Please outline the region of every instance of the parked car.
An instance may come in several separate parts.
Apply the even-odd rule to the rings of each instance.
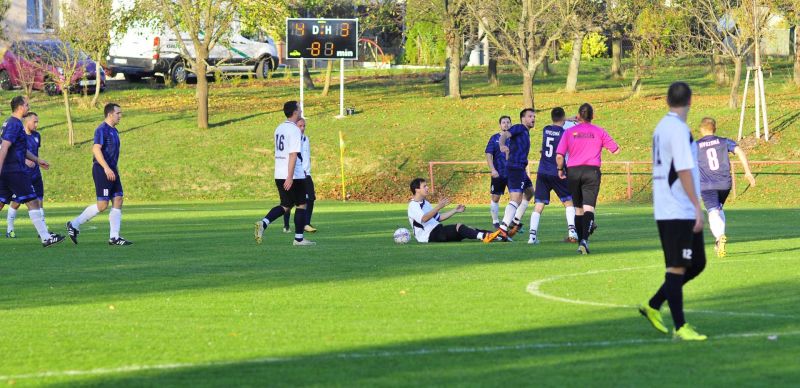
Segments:
[[[187,59],[183,55],[178,38],[182,39],[189,52],[190,56],[194,57],[194,48],[190,36],[184,33],[177,37],[168,27],[149,25],[137,25],[127,29],[125,34],[117,39],[112,32],[112,41],[107,58],[107,65],[111,74],[122,73],[128,81],[138,81],[143,77],[168,77],[172,83],[183,83],[189,77],[196,77],[186,66]],[[248,39],[237,33],[232,33],[225,43],[217,43],[209,54],[209,74],[219,71],[224,74],[254,74],[259,78],[265,78],[278,66],[278,53],[274,41],[269,37],[265,43]],[[126,0],[115,0],[115,2],[123,2]]]
[[[68,51],[78,59],[75,65],[75,70],[68,84],[71,91],[78,91],[83,88],[93,89],[97,82],[96,62],[92,61],[86,54],[54,40],[36,41],[16,41],[6,50],[0,63],[0,89],[9,90],[22,87],[26,83],[31,83],[33,90],[43,90],[49,95],[55,95],[61,93],[61,85],[67,84],[64,79],[64,70],[57,65],[62,62]],[[102,91],[105,87],[105,72],[101,67],[100,76],[100,85]]]

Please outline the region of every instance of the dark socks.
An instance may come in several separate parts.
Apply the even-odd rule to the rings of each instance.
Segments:
[[[478,233],[478,231],[469,227],[465,225],[461,225],[460,228],[459,227],[457,231],[458,231],[459,235],[467,239],[477,239]]]
[[[671,273],[666,273],[664,288],[667,300],[673,320],[675,329],[676,330],[680,329],[685,323],[683,307],[683,299],[682,290],[684,278],[684,275],[682,275]]]
[[[594,212],[586,211],[583,216],[583,239],[587,240],[588,242],[589,238],[589,234],[590,229],[594,222]]]
[[[294,221],[295,225],[295,240],[302,241],[303,239],[304,228],[306,224],[307,220],[306,209],[296,208],[295,211]]]
[[[311,225],[311,221],[314,205],[314,201],[308,201],[306,209],[307,217],[307,225]]]
[[[575,218],[575,222],[576,232],[578,236],[578,241],[585,239],[584,232],[584,226],[583,228],[584,220],[584,215],[576,215]]]
[[[271,223],[277,219],[285,213],[285,212],[284,208],[280,206],[275,206],[277,207],[272,208],[265,217],[270,223]]]
[[[284,226],[285,229],[289,229],[290,218],[291,214],[291,210],[289,211],[288,211],[283,214]]]

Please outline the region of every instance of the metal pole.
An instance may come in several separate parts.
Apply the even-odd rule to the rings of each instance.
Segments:
[[[761,97],[761,101],[762,105],[761,110],[763,122],[765,141],[769,141],[769,132],[767,114],[767,107],[766,103],[765,90],[763,76],[763,72],[761,68],[759,68],[758,73],[760,85]]]
[[[300,107],[301,111],[303,110],[304,106],[304,62],[303,58],[300,58],[299,61],[300,83]]]
[[[345,68],[344,63],[344,59],[340,59],[340,113],[339,117],[344,117],[344,72]]]
[[[747,67],[746,79],[743,96],[742,97],[742,103],[740,117],[740,122],[737,141],[740,141],[742,138],[743,124],[744,120],[746,103],[750,74],[751,69]]]
[[[434,182],[433,167],[434,163],[433,162],[429,162],[429,171],[430,187],[430,191],[433,192],[434,192]]]
[[[754,70],[754,82],[755,104],[755,128],[756,138],[759,140],[761,135],[760,130],[760,119],[759,121],[761,103],[760,99],[761,95],[760,90],[760,86],[758,80],[758,71],[761,69],[757,66]]]
[[[632,179],[631,168],[631,164],[630,162],[626,162],[625,167],[626,165],[627,185],[627,199],[630,200],[632,199]]]

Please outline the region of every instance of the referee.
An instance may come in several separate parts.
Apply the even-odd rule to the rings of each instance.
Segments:
[[[556,159],[559,179],[568,179],[569,191],[572,195],[576,213],[575,224],[579,241],[578,253],[589,254],[588,238],[594,222],[594,213],[601,182],[601,155],[603,147],[613,154],[619,153],[620,148],[610,135],[602,128],[592,124],[593,114],[593,109],[590,104],[586,103],[579,107],[578,120],[579,124],[568,129],[563,134],[556,151]],[[564,168],[565,158],[568,154],[567,163],[568,175]]]
[[[659,311],[664,302],[668,302],[674,325],[674,338],[682,340],[702,341],[708,338],[696,332],[684,319],[682,286],[702,272],[706,264],[703,235],[704,220],[699,200],[700,192],[699,171],[697,163],[697,147],[686,121],[691,102],[691,90],[685,82],[674,82],[668,89],[667,100],[670,110],[656,127],[653,136],[653,191],[654,213],[658,228],[666,266],[665,281],[652,298],[639,306],[639,311],[655,329],[665,334],[669,332],[664,325]]]

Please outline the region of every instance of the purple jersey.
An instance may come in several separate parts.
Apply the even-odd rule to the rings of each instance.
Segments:
[[[544,126],[543,133],[541,155],[539,163],[538,174],[556,176],[558,175],[556,159],[556,149],[564,132],[564,127],[553,125]]]
[[[98,144],[101,145],[101,150],[103,157],[110,168],[115,169],[118,163],[120,147],[120,141],[118,132],[116,128],[112,127],[105,122],[104,122],[97,127],[94,138],[94,144]],[[100,164],[94,159],[93,159],[95,164]]]
[[[28,169],[25,164],[27,149],[27,138],[22,121],[12,115],[3,125],[2,134],[2,140],[11,142],[6,157],[3,163],[2,173],[11,172],[24,172]]]
[[[41,145],[41,135],[37,132],[32,132],[26,137],[27,143],[27,149],[34,155],[38,157],[39,155],[39,149]],[[33,180],[41,178],[41,172],[40,167],[37,163],[33,168],[31,168],[26,166],[26,169]]]
[[[698,140],[698,165],[700,173],[700,180],[701,190],[726,190],[732,187],[730,158],[728,154],[733,152],[737,145],[734,141],[726,138],[710,135],[712,136],[706,136]]]
[[[520,169],[525,169],[528,163],[528,156],[530,149],[530,139],[529,128],[522,124],[516,124],[508,130],[511,135],[509,142],[509,156],[507,162],[507,168]]]
[[[504,153],[500,151],[500,139],[501,133],[497,133],[490,137],[485,150],[485,154],[491,154],[493,157],[493,163],[496,170],[497,170],[501,177],[507,177],[506,168],[507,161]],[[510,138],[506,143],[506,146],[508,146],[510,142]]]

